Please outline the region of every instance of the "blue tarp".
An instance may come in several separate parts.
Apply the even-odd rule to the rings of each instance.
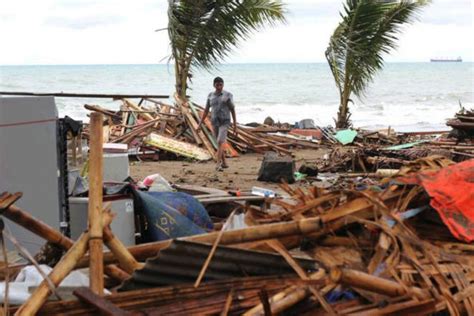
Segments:
[[[213,225],[206,211],[200,202],[190,195],[180,192],[147,192],[135,191],[135,202],[140,214],[144,216],[146,220],[146,224],[142,229],[143,242],[157,241],[206,233],[206,229],[212,229]]]

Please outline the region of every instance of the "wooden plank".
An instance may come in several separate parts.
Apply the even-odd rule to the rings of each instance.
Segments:
[[[190,111],[187,101],[183,101],[179,96],[179,95],[175,93],[175,99],[183,114],[187,113],[190,115],[186,115],[187,122],[190,127],[195,130],[196,133],[198,134],[202,141],[204,145],[211,155],[213,157],[214,161],[217,161],[217,158],[216,151],[211,143],[202,130],[199,131],[197,130],[198,124],[197,122],[191,114]]]
[[[244,128],[238,128],[238,132],[239,134],[241,133],[248,138],[249,138],[252,140],[265,144],[279,152],[284,153],[288,155],[291,155],[291,152],[288,150],[279,146],[273,144],[263,139],[253,135],[245,130]]]
[[[142,117],[143,119],[147,121],[151,121],[155,119],[150,113],[143,112],[142,108],[129,100],[125,99],[123,99],[123,101],[128,107],[137,112],[138,116]]]
[[[83,287],[75,290],[73,293],[79,300],[94,307],[99,311],[101,315],[114,316],[127,316],[132,314],[118,307],[111,302],[97,295],[87,288]]]
[[[189,125],[200,138],[202,141],[204,145],[211,155],[214,160],[217,161],[217,158],[216,151],[213,146],[209,141],[208,139],[202,130],[200,131],[197,130],[198,124],[190,113],[188,109],[184,108],[182,110],[183,113],[187,112],[185,117],[186,117],[187,122]]]
[[[160,113],[167,114],[169,114],[171,109],[170,106],[166,105],[162,105],[160,111]],[[164,133],[166,129],[167,121],[162,121],[159,126],[159,129],[160,133]]]
[[[189,112],[185,111],[183,113],[189,125],[189,129],[191,132],[195,141],[198,145],[202,145],[203,143],[203,141],[197,131],[198,126],[197,123],[195,123],[192,117],[188,117],[192,115]]]
[[[209,153],[209,152],[193,144],[182,142],[169,137],[153,133],[150,133],[144,140],[144,144],[149,147],[153,147],[178,154],[179,155],[198,160],[205,161],[213,158]]]
[[[218,149],[217,139],[216,138],[213,133],[211,120],[207,117],[202,128],[202,129],[216,150]],[[237,151],[227,142],[224,145],[224,149],[227,156],[230,157],[238,157],[239,155]],[[194,115],[194,116],[197,120],[201,120],[203,114],[201,110],[197,109],[197,107],[195,103],[191,102],[189,103],[188,103]]]
[[[208,117],[207,117],[202,126],[201,124],[202,130],[213,146],[217,151],[218,147],[217,141],[214,135],[210,126],[211,124]],[[197,121],[202,120],[202,116],[190,105],[195,118]]]
[[[104,115],[113,117],[117,119],[121,119],[120,114],[119,116],[116,112],[106,109],[105,109],[97,105],[92,105],[86,104],[85,103],[84,108],[90,111],[97,112],[104,114]]]
[[[296,284],[300,284],[300,281],[290,276],[279,276],[278,278],[272,277],[253,277],[225,280],[206,282],[196,289],[193,285],[180,285],[154,288],[114,293],[103,298],[121,308],[136,311],[146,308],[152,307],[159,308],[163,306],[177,305],[179,309],[179,302],[189,301],[193,299],[198,300],[205,298],[213,299],[218,295],[222,294],[222,302],[216,302],[218,310],[215,314],[218,314],[222,310],[229,292],[233,289],[235,293],[233,296],[235,299],[231,309],[246,295],[247,291],[252,291],[257,295],[258,291],[263,287],[270,291],[280,291],[283,287]],[[96,310],[91,306],[75,300],[73,301],[54,301],[46,303],[40,311],[38,315],[74,314],[75,315],[93,315]],[[19,308],[14,306],[10,308],[11,315]],[[258,296],[255,303],[248,308],[258,303]]]

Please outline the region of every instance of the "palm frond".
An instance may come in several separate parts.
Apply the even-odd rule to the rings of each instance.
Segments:
[[[285,5],[278,0],[169,0],[169,6],[168,15],[169,19],[168,30],[174,60],[188,70],[192,67],[201,67],[209,69],[226,57],[238,44],[241,40],[249,37],[252,32],[268,25],[273,25],[279,22],[285,22]]]
[[[383,57],[397,47],[398,36],[402,31],[404,25],[414,20],[427,1],[410,1],[406,0],[398,1],[364,0],[347,0],[341,15],[342,21],[332,35],[326,54],[327,59],[339,90],[342,95],[348,89],[358,96],[362,95],[377,72],[383,68]]]

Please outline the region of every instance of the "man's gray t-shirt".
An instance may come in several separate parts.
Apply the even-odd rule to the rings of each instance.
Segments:
[[[221,93],[217,94],[215,92],[211,92],[208,96],[206,106],[209,106],[211,109],[211,121],[214,126],[230,125],[230,113],[231,109],[234,109],[233,96],[230,92],[223,90]]]

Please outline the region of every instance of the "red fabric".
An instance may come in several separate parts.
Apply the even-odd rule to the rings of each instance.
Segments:
[[[435,172],[423,172],[417,174],[417,182],[422,185],[431,198],[430,204],[439,214],[443,221],[448,227],[453,235],[458,239],[471,243],[474,239],[474,158],[470,160],[447,167]],[[407,182],[414,179],[410,177]]]

